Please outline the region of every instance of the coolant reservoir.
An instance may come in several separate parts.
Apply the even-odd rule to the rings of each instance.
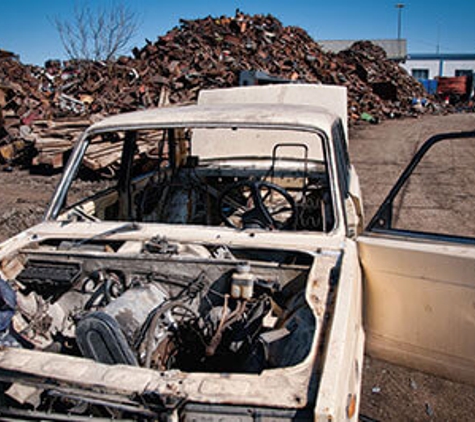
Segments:
[[[240,298],[248,300],[252,298],[253,292],[254,287],[255,277],[251,272],[251,268],[249,263],[243,263],[237,265],[236,270],[232,275],[231,288],[231,296],[236,299]]]

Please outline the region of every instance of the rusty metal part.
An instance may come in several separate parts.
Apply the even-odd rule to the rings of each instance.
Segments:
[[[209,357],[214,355],[221,341],[225,329],[231,325],[241,317],[245,311],[246,307],[246,302],[242,301],[238,302],[235,310],[227,315],[228,303],[229,299],[229,295],[225,294],[224,303],[222,313],[222,317],[216,331],[205,350],[205,354]]]

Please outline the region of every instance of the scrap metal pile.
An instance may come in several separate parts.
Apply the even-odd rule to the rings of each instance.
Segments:
[[[78,131],[99,115],[104,115],[173,103],[194,102],[200,89],[238,86],[241,71],[256,70],[287,81],[331,84],[347,86],[349,95],[349,115],[353,122],[368,114],[375,120],[387,117],[405,116],[412,113],[411,103],[413,99],[426,96],[423,87],[394,62],[388,60],[383,49],[368,42],[359,42],[339,54],[327,53],[301,28],[285,26],[271,15],[251,16],[237,12],[234,17],[207,18],[196,20],[185,20],[155,42],[147,41],[143,48],[133,48],[133,57],[122,57],[113,62],[47,62],[44,68],[25,66],[12,57],[2,57],[0,71],[0,106],[3,110],[3,118],[0,114],[0,160],[7,162],[23,161],[35,165],[48,165],[58,169],[64,163],[64,156],[71,148]],[[28,155],[23,152],[25,145],[31,145]],[[10,147],[19,140],[23,143],[15,148]],[[3,153],[1,149],[8,146],[8,151]]]

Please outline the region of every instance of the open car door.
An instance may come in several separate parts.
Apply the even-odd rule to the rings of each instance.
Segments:
[[[364,299],[364,315],[367,338],[367,352],[376,357],[459,381],[475,384],[475,132],[442,134],[431,138],[418,151],[358,241],[360,256],[365,276]]]

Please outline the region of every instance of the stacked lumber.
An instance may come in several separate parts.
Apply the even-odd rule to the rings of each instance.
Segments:
[[[120,163],[122,151],[122,142],[117,142],[121,139],[117,138],[111,139],[106,137],[93,141],[87,151],[82,164],[90,171],[105,177],[111,178],[116,176],[116,172]],[[136,141],[135,162],[151,154],[151,152],[157,148],[158,142],[157,135],[150,137],[141,137]]]
[[[82,118],[73,118],[71,117],[67,119],[45,120],[35,121],[32,125],[32,131],[34,139],[34,144],[35,154],[31,163],[31,167],[43,167],[49,170],[57,170],[63,167],[76,140],[85,129],[91,124],[91,120]]]

